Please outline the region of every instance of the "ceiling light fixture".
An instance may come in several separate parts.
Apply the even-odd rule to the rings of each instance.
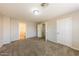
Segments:
[[[33,10],[33,14],[35,15],[39,15],[39,10]]]

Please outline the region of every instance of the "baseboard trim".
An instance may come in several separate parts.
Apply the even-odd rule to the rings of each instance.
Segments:
[[[69,47],[75,50],[79,51],[79,49],[74,47]]]
[[[33,37],[25,38],[28,39],[39,38],[35,36]]]
[[[50,42],[58,44],[71,48],[71,49],[79,51],[79,49],[74,47],[62,44],[54,41],[48,40],[46,41],[50,41]]]

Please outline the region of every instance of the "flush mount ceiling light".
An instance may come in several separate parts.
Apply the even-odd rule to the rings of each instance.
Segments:
[[[33,9],[32,11],[34,15],[39,15],[40,13],[38,9],[36,8],[37,9]],[[44,8],[48,6],[50,4],[46,3],[41,3],[40,6]]]
[[[39,15],[39,10],[33,10],[33,14],[35,15]]]

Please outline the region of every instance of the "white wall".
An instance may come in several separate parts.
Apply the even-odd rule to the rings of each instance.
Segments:
[[[56,38],[56,20],[53,20],[45,22],[46,26],[46,39],[51,41],[56,42],[57,41]]]
[[[3,39],[3,31],[2,27],[3,29],[2,21],[2,17],[0,17],[0,48],[2,46],[3,42],[2,43]]]
[[[18,25],[19,21],[17,19],[11,18],[10,19],[10,28],[11,38],[10,36],[11,41],[12,41],[18,40],[19,34],[19,26],[18,28],[19,24]]]
[[[4,45],[5,43],[9,43],[11,41],[10,38],[10,18],[6,17],[4,17],[2,18],[3,22],[3,41]]]
[[[73,28],[72,31],[73,31],[72,34],[72,47],[78,50],[79,50],[79,11],[77,12],[73,15],[73,17],[72,22],[73,20],[72,24],[73,22],[72,27]]]
[[[70,27],[68,26],[65,27],[68,30],[71,27],[73,29],[69,30],[70,32],[73,32],[70,35],[71,36],[71,39],[68,39],[68,40],[66,39],[64,41],[67,41],[63,44],[66,45],[72,48],[79,50],[79,11],[76,11],[77,12],[71,13],[71,14],[63,15],[63,16],[58,17],[52,20],[50,20],[46,22],[46,39],[56,43],[55,42],[58,43],[58,39],[57,39],[57,33],[56,33],[57,28],[56,28],[57,23],[56,22],[57,20],[60,20],[60,19],[67,19],[68,18],[69,20],[71,20],[72,23],[71,23],[72,25],[70,25]],[[68,44],[67,42],[72,42]],[[67,35],[65,37],[67,37],[68,38]],[[62,44],[62,42],[60,42]],[[66,27],[67,27],[67,28]],[[65,34],[65,33],[64,33]],[[63,40],[63,39],[62,39]]]
[[[0,16],[0,46],[2,46],[4,44],[9,43],[16,40],[19,40],[19,20],[17,19],[4,16]],[[26,26],[26,38],[35,37],[36,35],[36,23],[32,22],[25,22]]]
[[[18,20],[8,17],[4,16],[0,16],[0,32],[1,30],[0,36],[0,40],[1,44],[11,43],[9,42],[13,41],[18,40]]]
[[[26,22],[26,38],[36,37],[36,23],[32,22]]]

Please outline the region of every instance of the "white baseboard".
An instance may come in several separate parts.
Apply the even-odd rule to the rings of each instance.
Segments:
[[[71,46],[73,47],[69,47],[75,50],[78,50],[79,52],[79,49],[75,47]]]
[[[79,52],[79,49],[75,47],[67,45],[60,43],[54,41],[48,40],[49,41],[56,43],[67,46],[68,47],[73,48],[71,49],[78,50]]]

